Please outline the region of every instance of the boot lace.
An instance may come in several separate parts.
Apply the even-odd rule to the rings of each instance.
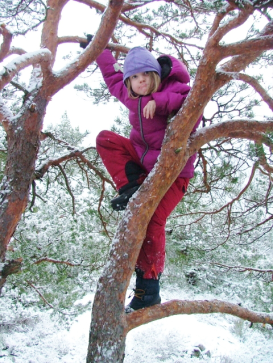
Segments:
[[[142,299],[142,298],[145,294],[145,290],[141,289],[133,289],[133,290],[129,296],[129,298],[131,298],[134,292],[134,297],[139,298],[137,299]]]

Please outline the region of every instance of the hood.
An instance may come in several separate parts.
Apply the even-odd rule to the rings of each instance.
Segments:
[[[123,70],[124,74],[123,75],[123,82],[129,77],[135,74],[147,71],[153,71],[159,74],[161,78],[161,68],[158,62],[154,56],[146,48],[140,47],[135,47],[130,50],[125,59]]]
[[[169,78],[174,77],[178,81],[186,84],[190,82],[190,77],[186,67],[184,63],[181,61],[169,55],[162,55],[156,60],[158,61],[160,65],[162,70],[161,73],[161,80],[164,81],[168,76]]]

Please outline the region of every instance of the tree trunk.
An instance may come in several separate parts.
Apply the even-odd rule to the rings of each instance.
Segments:
[[[7,246],[26,207],[28,200],[29,191],[32,179],[40,143],[39,137],[47,103],[39,94],[34,97],[32,101],[27,101],[25,105],[24,112],[11,123],[7,131],[8,153],[5,171],[5,175],[3,179],[2,184],[0,207],[0,262],[4,263]],[[4,282],[0,284],[0,292],[3,285]],[[0,280],[5,282],[5,279]]]

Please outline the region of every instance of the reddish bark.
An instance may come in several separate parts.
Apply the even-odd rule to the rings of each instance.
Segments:
[[[253,122],[237,121],[227,122],[199,131],[190,137],[191,130],[215,91],[230,81],[233,72],[239,72],[261,55],[263,51],[273,47],[273,22],[269,23],[259,37],[225,46],[218,44],[223,36],[246,21],[253,10],[250,4],[239,10],[238,16],[220,26],[220,22],[231,10],[236,8],[236,2],[229,1],[230,5],[215,20],[201,59],[193,86],[182,108],[168,127],[161,154],[155,168],[129,203],[114,239],[107,264],[99,281],[93,307],[87,362],[123,362],[126,333],[138,324],[144,323],[161,317],[181,313],[210,313],[215,312],[230,313],[251,321],[260,321],[272,323],[272,319],[264,314],[256,314],[228,303],[216,301],[210,302],[171,302],[138,312],[126,317],[124,313],[124,305],[125,295],[149,221],[161,199],[182,169],[189,157],[207,142],[225,136],[266,142],[264,133],[272,130],[272,122]],[[114,30],[119,18],[128,21],[119,15],[123,8],[123,0],[110,1],[102,19],[101,24],[93,40],[76,60],[60,73],[52,71],[58,44],[66,40],[57,36],[58,25],[62,9],[68,0],[48,0],[48,15],[42,31],[42,47],[49,49],[30,58],[19,58],[15,69],[1,75],[0,86],[6,85],[18,71],[27,65],[36,63],[34,73],[40,72],[39,80],[43,81],[39,89],[32,93],[22,109],[21,116],[11,123],[11,117],[5,113],[0,103],[0,119],[5,122],[8,140],[8,155],[3,185],[0,212],[0,259],[4,261],[7,245],[26,206],[39,146],[39,138],[46,108],[51,96],[73,80],[95,59],[106,46]],[[10,54],[8,35],[4,39],[4,43],[0,54]],[[220,71],[216,72],[216,67],[222,59],[231,55],[232,59],[221,66]],[[151,34],[146,34],[137,22],[129,22],[152,40]],[[81,2],[97,7],[94,2],[81,0]],[[108,45],[113,49],[123,50],[121,46]],[[157,34],[151,26],[145,27]],[[20,49],[14,53],[23,54]],[[78,43],[80,38],[75,39]]]
[[[110,342],[103,345],[105,349],[104,355],[110,350],[113,343],[113,337],[116,335],[115,348],[118,344],[120,350],[124,350],[124,342],[130,319],[124,321],[123,306],[126,292],[146,230],[149,221],[163,195],[184,166],[189,156],[208,140],[211,132],[212,140],[234,132],[234,124],[223,123],[214,128],[205,129],[196,134],[196,139],[189,148],[187,144],[191,130],[211,97],[219,87],[216,70],[216,66],[223,57],[223,48],[218,43],[225,32],[223,27],[216,36],[211,36],[208,41],[198,68],[195,80],[191,91],[179,112],[168,128],[160,157],[153,171],[148,177],[135,195],[130,201],[123,219],[118,228],[107,265],[99,282],[98,288],[93,307],[91,330],[95,336],[90,333],[89,350],[87,362],[92,362],[93,356],[91,352],[99,352],[97,335],[102,333],[104,340]],[[229,54],[240,54],[238,63],[230,61],[228,65],[229,69],[239,71],[261,54],[264,48],[272,47],[272,37],[251,42],[253,48],[249,49],[249,43],[242,43],[233,47]],[[245,132],[243,127],[238,129],[235,137],[261,137],[260,133],[272,128],[272,122],[261,125],[257,123],[251,123],[248,136]],[[153,309],[164,310],[160,305],[151,309],[138,312],[133,316],[149,315]],[[242,23],[249,16],[245,15],[232,22],[233,27]],[[122,355],[114,357],[121,360],[107,360],[111,362],[122,362]],[[102,362],[106,360],[106,354],[101,359],[95,361]],[[227,78],[222,80],[221,86],[228,82]],[[171,312],[179,311],[178,304]],[[240,55],[247,50],[250,51],[246,54]],[[196,141],[198,139],[204,141],[199,143]],[[226,30],[230,29],[228,24]],[[227,310],[231,308],[227,305]],[[208,308],[207,312],[212,312]]]
[[[20,218],[27,205],[30,186],[33,179],[34,168],[40,143],[39,138],[47,105],[50,97],[64,86],[68,84],[90,64],[105,47],[115,27],[123,1],[112,1],[107,9],[93,46],[80,57],[79,62],[72,63],[69,69],[58,77],[53,76],[49,60],[53,62],[56,53],[58,42],[57,32],[61,11],[67,0],[49,0],[48,4],[50,9],[42,31],[42,47],[48,47],[51,52],[46,50],[20,57],[0,76],[0,88],[8,84],[17,72],[29,65],[35,64],[34,72],[36,79],[41,81],[41,87],[29,94],[20,114],[17,119],[12,121],[12,115],[7,113],[4,105],[0,103],[0,120],[4,123],[7,134],[8,148],[8,154],[2,188],[2,196],[0,208],[0,262],[4,261],[8,243],[14,232]],[[6,49],[4,54],[8,54]]]
[[[131,313],[127,317],[128,331],[129,331],[141,325],[160,319],[170,316],[181,314],[204,314],[219,313],[232,315],[251,322],[256,323],[268,324],[273,325],[273,318],[272,314],[260,313],[254,312],[238,305],[223,301],[217,300],[213,300],[209,301],[205,300],[201,301],[196,300],[192,301],[173,300],[163,304]]]
[[[11,42],[12,40],[12,35],[10,31],[8,30],[4,24],[3,24],[1,25],[0,26],[0,34],[3,35],[3,42],[0,49],[0,63],[5,58],[9,51]]]

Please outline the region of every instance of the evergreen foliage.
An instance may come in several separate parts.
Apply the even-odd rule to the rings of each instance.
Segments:
[[[5,311],[0,311],[0,320],[22,321],[29,318],[26,308],[50,309],[55,313],[66,319],[90,307],[77,303],[83,297],[94,290],[99,273],[105,264],[110,245],[120,219],[120,214],[109,209],[110,201],[115,194],[113,185],[95,149],[82,146],[87,133],[72,128],[68,117],[65,113],[60,123],[43,130],[41,144],[34,174],[28,207],[25,211],[8,247],[5,264],[16,262],[21,266],[18,272],[9,274],[0,298],[8,302],[10,309],[8,318]],[[167,254],[166,271],[162,278],[162,284],[170,282],[190,291],[197,297],[200,292],[240,304],[251,309],[272,312],[273,287],[272,282],[273,199],[272,188],[272,152],[273,134],[268,132],[262,135],[259,142],[235,137],[223,137],[208,143],[198,150],[195,174],[184,198],[168,220],[167,229]],[[129,7],[124,21],[119,21],[112,39],[113,43],[130,47],[137,45],[145,46],[158,56],[167,53],[181,59],[187,66],[193,83],[214,17],[222,14],[227,2],[223,0],[205,1],[188,1],[178,0],[173,2],[131,2],[124,4]],[[231,123],[236,119],[257,120],[272,120],[272,114],[249,82],[237,79],[237,74],[214,94],[204,113],[201,127],[215,126],[227,121]],[[13,37],[37,28],[48,15],[48,7],[44,2],[36,0],[20,1],[0,0],[0,18],[13,32]],[[239,6],[219,22],[221,27],[239,14],[239,10],[253,5],[255,10],[250,17],[248,28],[242,30],[249,41],[260,35],[266,20],[272,25],[272,1],[255,0],[251,1],[228,1]],[[85,83],[74,86],[76,90],[88,96],[93,103],[106,106],[112,99],[98,72],[96,65],[92,64],[85,70]],[[15,117],[19,115],[29,96],[26,85],[18,74],[1,91],[1,96]],[[265,73],[273,63],[272,50],[264,52],[245,69],[254,82],[258,80],[268,94],[272,93],[271,79]],[[122,108],[112,131],[128,137],[130,132],[127,109]],[[5,129],[0,126],[0,183],[3,177],[7,154],[7,143]],[[222,47],[241,38],[236,32],[236,40],[225,37],[221,42]],[[79,53],[78,45],[63,59],[68,60]],[[118,61],[122,64],[126,55],[117,50]],[[20,54],[20,50],[11,49],[11,53]],[[96,16],[101,17],[101,10],[97,9]],[[128,27],[127,21],[133,25]]]

